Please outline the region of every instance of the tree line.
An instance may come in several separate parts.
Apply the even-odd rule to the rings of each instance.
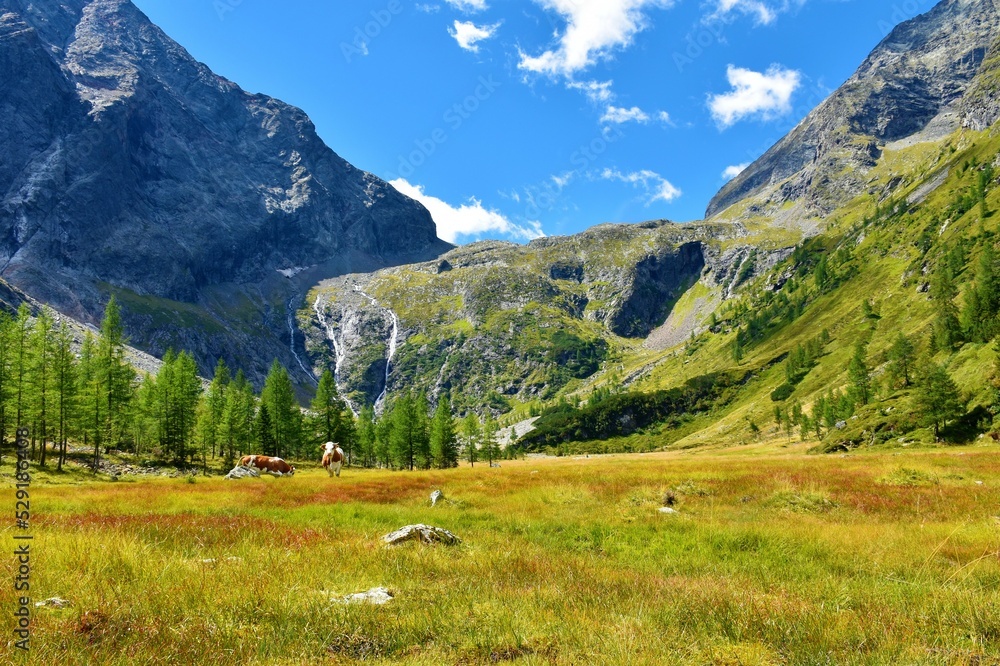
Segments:
[[[95,470],[108,450],[183,464],[235,463],[239,456],[252,453],[299,459],[318,458],[320,447],[327,441],[339,442],[351,464],[399,469],[456,467],[460,459],[491,464],[501,455],[496,421],[489,415],[481,422],[475,414],[456,420],[448,395],[441,396],[432,412],[425,394],[403,393],[379,419],[369,405],[357,417],[338,393],[333,374],[328,370],[321,375],[315,395],[306,409],[300,407],[289,372],[275,359],[258,394],[241,369],[234,374],[222,359],[218,362],[211,383],[200,379],[194,357],[186,352],[167,351],[156,374],[139,373],[127,360],[125,335],[118,303],[111,297],[97,334],[88,331],[78,345],[68,324],[46,307],[35,316],[25,303],[13,315],[0,311],[0,443],[7,447],[17,428],[26,427],[31,431],[30,456],[43,467],[54,458],[57,469],[62,470],[71,440],[91,451]]]

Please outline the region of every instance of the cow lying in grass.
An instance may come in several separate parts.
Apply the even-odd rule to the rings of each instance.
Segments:
[[[246,455],[241,458],[239,462],[240,466],[257,469],[261,472],[270,474],[274,476],[290,476],[294,474],[295,468],[279,457],[275,457],[260,455]]]
[[[329,477],[335,474],[338,478],[345,459],[344,451],[335,442],[328,442],[322,447],[324,452],[322,459],[322,465],[328,472]]]

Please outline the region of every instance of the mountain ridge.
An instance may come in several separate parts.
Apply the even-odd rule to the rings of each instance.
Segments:
[[[960,101],[995,41],[1000,5],[994,0],[944,0],[927,12],[895,27],[874,49],[850,78],[779,141],[722,188],[709,202],[705,218],[714,218],[740,202],[763,199],[763,205],[805,200],[801,217],[826,214],[864,189],[865,175],[875,164],[886,144],[916,134],[941,115],[951,114],[950,128],[956,128],[973,115],[973,109],[950,108],[953,103]]]

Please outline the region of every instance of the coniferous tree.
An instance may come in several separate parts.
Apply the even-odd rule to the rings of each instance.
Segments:
[[[375,422],[375,451],[376,465],[384,468],[388,468],[392,467],[393,456],[392,451],[392,430],[393,426],[391,417],[391,413],[381,415],[383,416]]]
[[[473,468],[478,459],[479,444],[481,433],[480,423],[478,418],[475,413],[470,412],[463,421],[462,428],[464,441],[463,446],[465,458]]]
[[[135,369],[126,361],[125,352],[126,341],[120,311],[116,300],[113,295],[106,306],[100,329],[95,357],[97,379],[100,384],[102,403],[102,437],[104,445],[108,447],[119,447],[126,428],[131,399],[134,393]],[[94,460],[100,459],[98,450]]]
[[[904,387],[909,387],[911,382],[911,376],[912,368],[915,356],[915,349],[913,343],[902,332],[898,332],[895,340],[888,353],[889,363],[889,372],[891,377],[897,382],[902,381]]]
[[[132,423],[136,454],[141,453],[154,442],[159,443],[160,439],[160,422],[158,410],[159,406],[156,383],[156,379],[153,375],[145,374],[141,380],[133,402],[135,407]]]
[[[27,375],[29,371],[28,364],[30,332],[32,327],[30,311],[26,303],[21,303],[18,309],[11,336],[12,378],[14,383],[13,400],[14,404],[15,428],[20,428],[26,423],[25,414],[25,399]]]
[[[494,461],[499,458],[499,448],[497,439],[498,425],[490,412],[487,413],[482,422],[481,435],[481,452],[485,456],[490,467],[493,467]]]
[[[414,449],[416,465],[421,469],[430,469],[432,465],[432,460],[429,435],[430,431],[429,404],[425,393],[420,392],[414,399],[415,436]]]
[[[174,385],[171,393],[174,401],[172,407],[174,414],[173,420],[176,428],[177,448],[181,457],[194,456],[195,450],[193,443],[193,436],[196,423],[196,413],[198,402],[202,392],[201,382],[198,376],[196,363],[192,355],[186,352],[181,352],[177,357],[175,362],[176,366],[173,378]]]
[[[378,463],[377,450],[377,439],[374,410],[369,406],[365,405],[359,414],[357,431],[358,449],[358,453],[364,467],[369,468],[376,467]]]
[[[73,424],[77,417],[77,374],[76,359],[72,347],[72,335],[65,322],[61,322],[54,339],[53,375],[54,381],[54,409],[57,420],[56,432],[58,448],[57,469],[61,471],[66,461],[69,435]]]
[[[81,420],[80,429],[82,433],[84,446],[91,444],[95,447],[93,463],[95,473],[99,470],[100,450],[103,440],[103,427],[104,419],[103,408],[105,404],[98,359],[98,343],[94,336],[88,331],[81,346],[78,381],[78,393],[80,397]]]
[[[10,399],[12,387],[11,366],[11,341],[14,323],[12,319],[6,312],[0,311],[0,450],[5,446],[9,427],[9,416],[8,403]]]
[[[928,362],[921,375],[914,397],[917,408],[926,423],[934,427],[935,438],[939,437],[941,428],[950,421],[960,417],[964,411],[957,386],[944,367],[933,362]]]
[[[947,263],[942,261],[938,265],[931,283],[931,295],[935,305],[935,318],[933,326],[933,344],[935,349],[945,351],[952,351],[954,347],[961,339],[961,326],[958,310],[954,303],[954,299],[958,292],[954,282],[953,274]]]
[[[51,407],[53,403],[54,374],[53,369],[54,356],[53,333],[53,321],[47,309],[43,309],[39,314],[30,332],[28,343],[26,401],[33,428],[33,439],[37,439],[40,445],[39,465],[45,466],[47,460]]]
[[[967,290],[960,320],[964,335],[969,340],[977,342],[985,342],[993,338],[997,332],[997,317],[1000,312],[1000,275],[998,275],[997,259],[992,242],[988,240],[980,255],[973,286]]]
[[[277,456],[277,447],[275,437],[275,431],[268,406],[266,401],[261,401],[254,422],[254,431],[256,442],[256,450],[262,454],[272,456]]]
[[[867,347],[865,343],[860,342],[856,345],[854,353],[848,367],[848,375],[851,388],[851,393],[855,404],[867,405],[871,395],[871,372],[867,364]]]
[[[440,398],[432,421],[430,433],[430,447],[434,467],[441,469],[456,467],[458,462],[457,438],[455,432],[451,408],[450,398],[446,392]]]
[[[162,359],[162,364],[152,381],[151,410],[149,414],[155,424],[156,439],[162,452],[180,460],[182,456],[178,450],[176,431],[172,419],[174,415],[173,404],[173,391],[175,387],[176,357],[172,349],[168,349]]]
[[[231,380],[229,369],[224,360],[218,359],[213,379],[198,408],[196,429],[204,457],[210,451],[213,459],[216,455],[216,451],[220,444],[220,439],[219,435],[221,422],[226,403],[226,391]]]
[[[826,285],[829,279],[828,261],[826,255],[821,255],[816,265],[814,272],[814,279],[816,288],[821,292]]]
[[[256,401],[252,388],[240,369],[227,389],[226,394],[226,403],[220,423],[220,439],[225,448],[225,458],[227,466],[235,464],[236,454],[249,452],[250,444],[252,440],[252,428],[255,411]]]
[[[272,421],[277,452],[279,456],[299,453],[301,449],[301,411],[296,400],[292,381],[286,369],[275,359],[267,376],[260,400],[268,405],[269,415]]]
[[[415,397],[409,392],[405,392],[396,399],[389,416],[391,420],[390,439],[390,446],[395,467],[411,470],[416,469],[420,435],[418,431],[419,425]]]

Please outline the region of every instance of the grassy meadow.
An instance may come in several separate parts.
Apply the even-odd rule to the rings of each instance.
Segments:
[[[35,608],[30,656],[14,650],[14,558],[2,557],[0,663],[67,664],[720,664],[1000,664],[1000,449],[997,445],[836,456],[805,455],[806,444],[733,449],[505,462],[502,467],[407,473],[346,469],[339,480],[314,467],[289,478],[234,481],[212,478],[90,482],[74,477],[32,485],[32,601],[62,596],[69,608]],[[464,540],[456,547],[408,544],[388,549],[379,538],[398,527],[418,521],[449,529]],[[386,586],[396,598],[385,606],[338,603],[345,595]],[[449,501],[431,508],[428,494],[440,488]],[[12,552],[14,528],[4,527],[5,552]],[[659,512],[667,496],[677,514]],[[13,490],[4,493],[13,509]]]

